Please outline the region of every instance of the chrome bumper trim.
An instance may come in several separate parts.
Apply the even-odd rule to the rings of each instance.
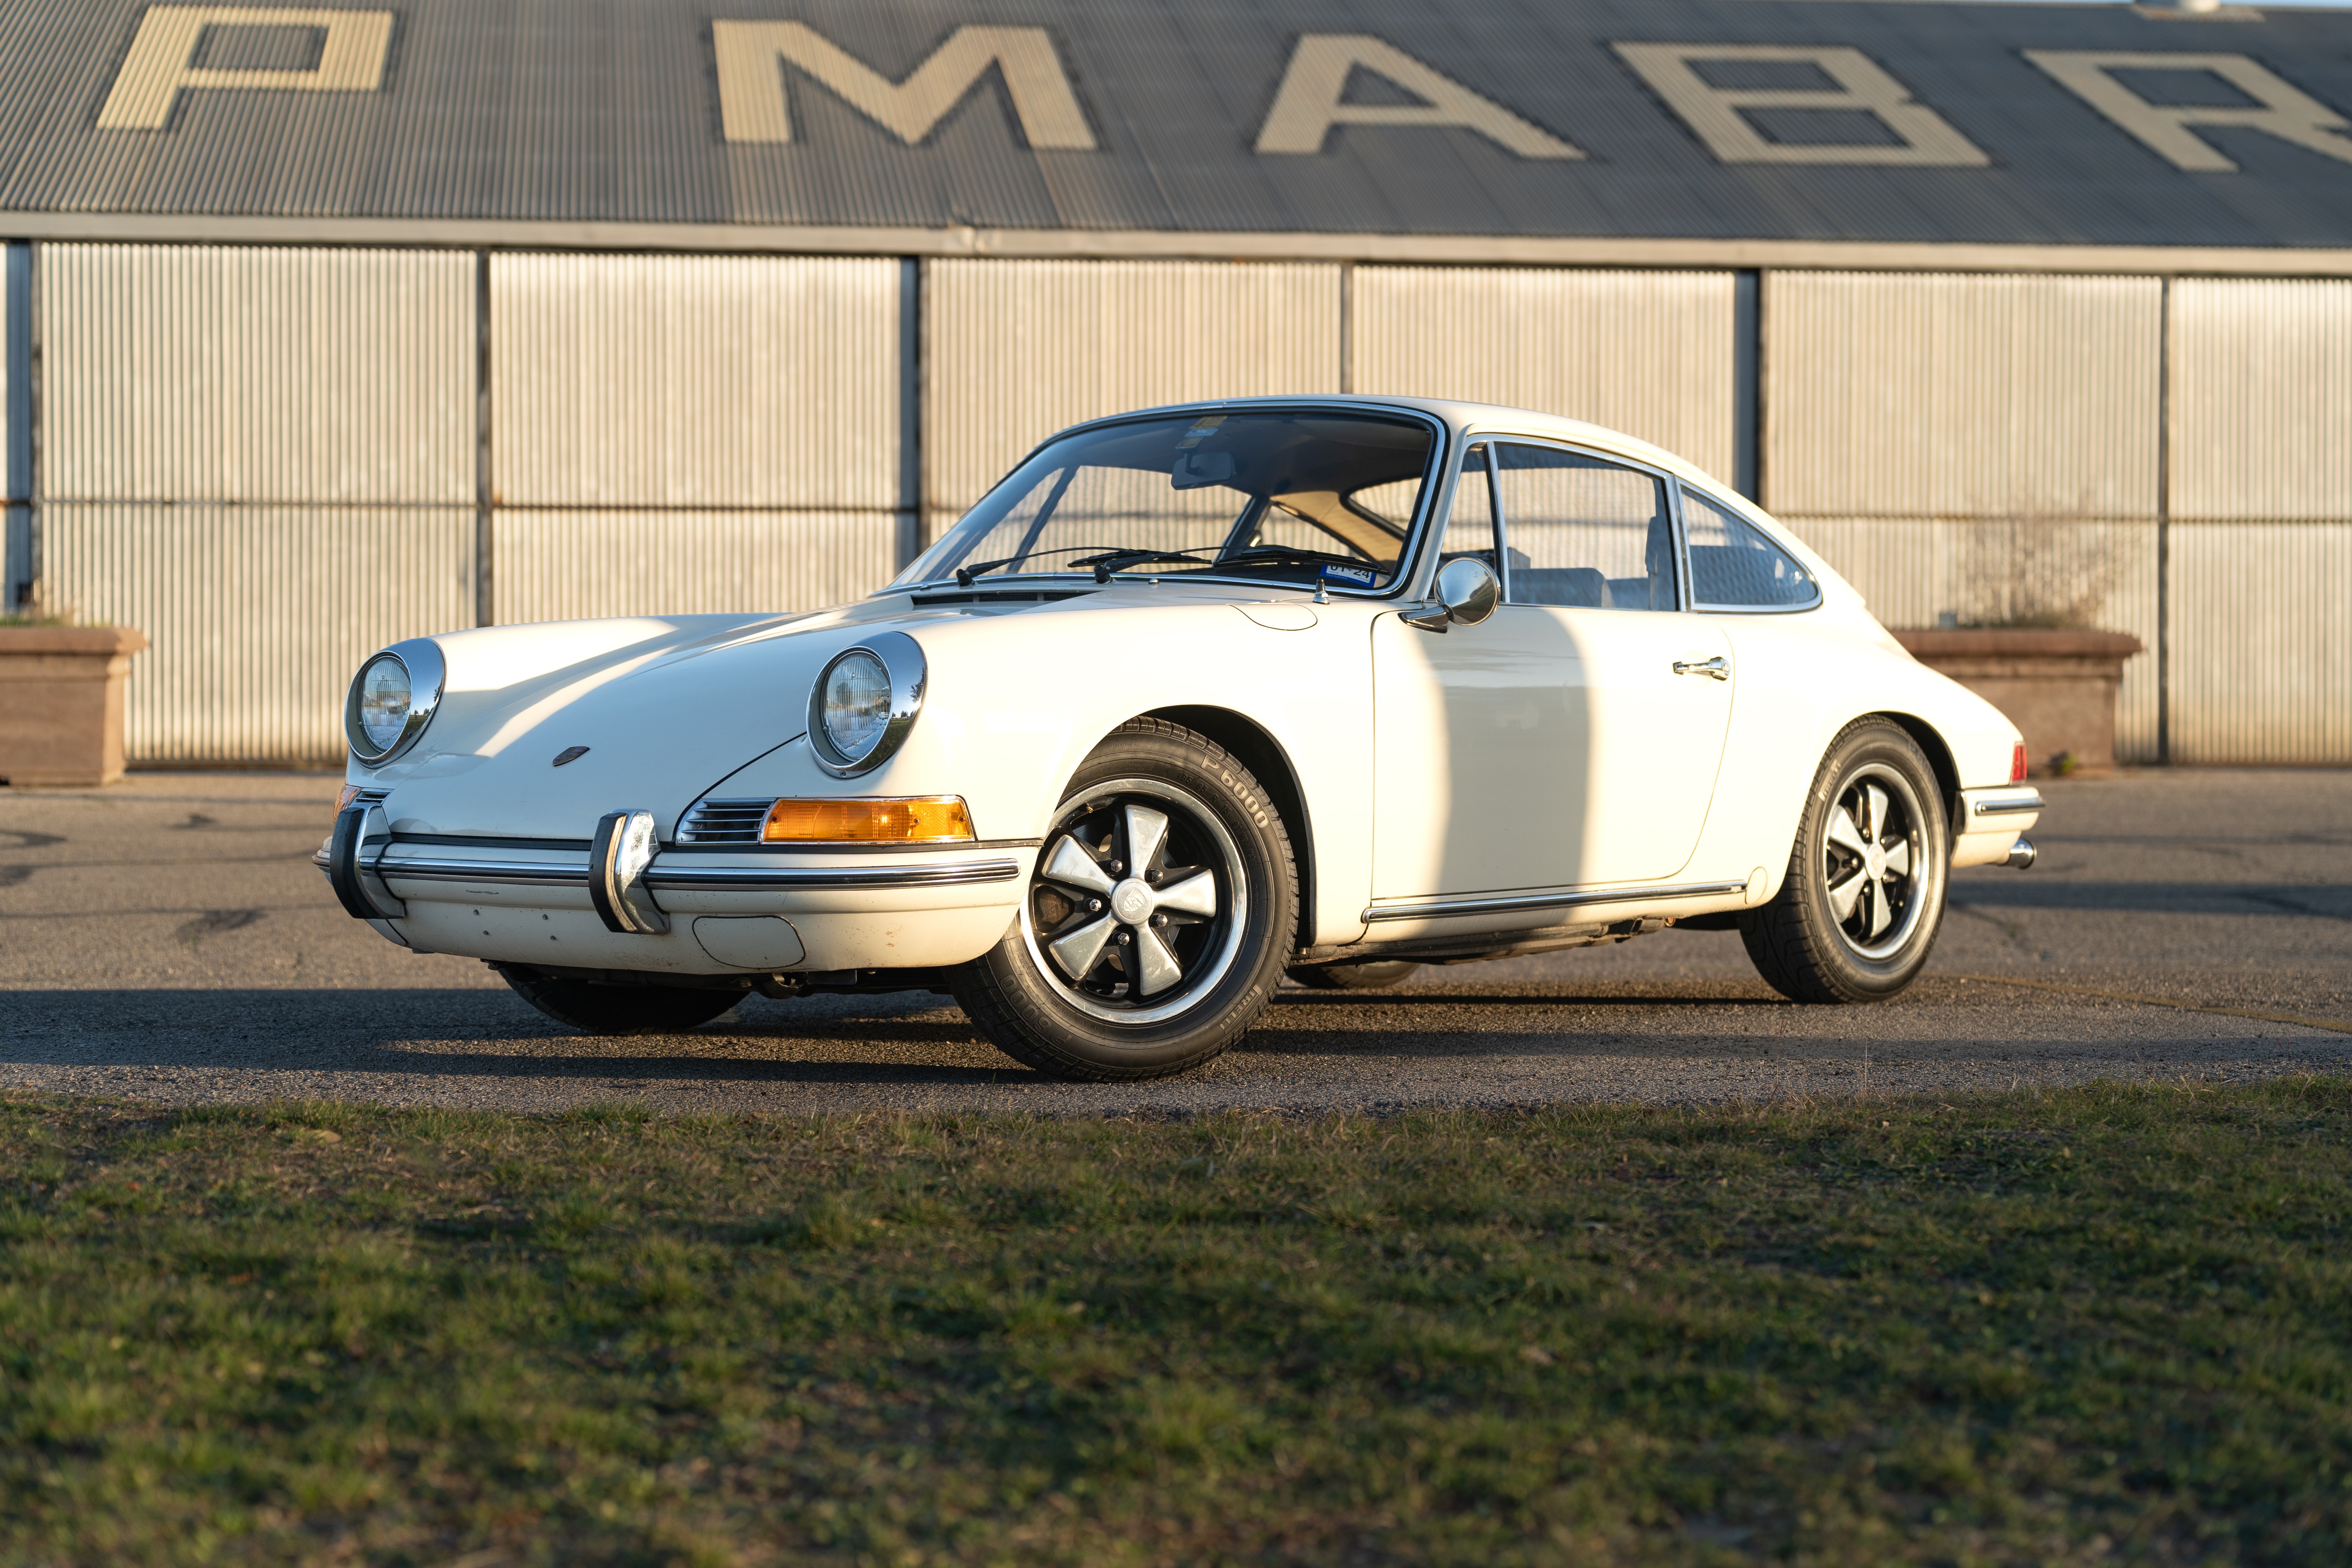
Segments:
[[[2040,812],[2044,808],[2044,802],[2037,792],[2022,795],[2001,796],[1976,800],[1973,805],[1973,815],[1978,816]]]
[[[1717,883],[1588,889],[1549,893],[1487,898],[1473,897],[1430,900],[1415,903],[1370,907],[1360,917],[1368,923],[1410,920],[1436,919],[1507,911],[1621,903],[1640,903],[1742,893],[1748,885],[1744,880]]]
[[[888,888],[961,885],[1012,880],[1020,876],[1020,863],[1010,858],[918,867],[862,867],[797,868],[714,867],[693,868],[664,866],[657,860],[646,875],[649,885],[658,889],[719,889]]]
[[[645,882],[654,889],[761,890],[785,891],[824,889],[884,889],[963,885],[1013,880],[1021,874],[1018,860],[994,859],[917,867],[896,866],[818,868],[699,867],[665,866],[658,858],[645,874]],[[585,888],[589,874],[585,864],[507,860],[395,857],[388,852],[373,868],[378,877],[386,879],[475,882]]]

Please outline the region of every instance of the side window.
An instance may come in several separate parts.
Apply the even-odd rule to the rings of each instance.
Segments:
[[[1695,605],[1744,607],[1797,607],[1813,603],[1819,587],[1805,568],[1753,526],[1686,486],[1682,492]]]
[[[1498,495],[1512,563],[1507,596],[1517,604],[1671,612],[1677,608],[1673,529],[1664,482],[1646,473],[1582,455],[1544,447],[1505,444],[1498,446]]]
[[[1468,554],[1481,560],[1492,570],[1500,571],[1496,557],[1492,498],[1484,442],[1467,447],[1440,548],[1440,562]]]

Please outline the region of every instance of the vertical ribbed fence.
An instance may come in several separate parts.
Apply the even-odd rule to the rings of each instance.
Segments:
[[[128,752],[136,762],[333,762],[342,752],[336,710],[356,659],[383,642],[472,623],[473,310],[469,258],[425,251],[58,244],[40,251],[42,567],[47,602],[82,618],[140,626],[152,647],[132,663],[127,695]]]
[[[892,575],[900,530],[900,264],[888,258],[497,255],[490,265],[494,618],[505,622],[616,615],[806,609],[860,596]]]
[[[2148,650],[2126,663],[2118,714],[2117,753],[2126,760],[2153,761],[2158,750],[2157,542],[2162,283],[2155,278],[1774,272],[1764,276],[1761,465],[1764,502],[1860,588],[1889,626],[1935,626],[1947,615],[1964,624],[2078,625],[2134,633]]]

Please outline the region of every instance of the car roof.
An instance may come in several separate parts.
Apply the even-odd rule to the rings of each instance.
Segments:
[[[1296,395],[1200,400],[1129,410],[1068,427],[1076,429],[1150,415],[1172,415],[1215,409],[1356,406],[1370,410],[1412,410],[1443,421],[1452,431],[1499,431],[1588,446],[1626,457],[1729,496],[1731,487],[1679,455],[1626,433],[1602,426],[1538,410],[1454,399],[1350,394]]]

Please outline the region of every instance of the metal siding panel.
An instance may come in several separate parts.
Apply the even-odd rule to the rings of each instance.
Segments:
[[[492,577],[499,624],[617,616],[811,610],[863,597],[886,583],[897,571],[898,520],[895,512],[633,512],[613,511],[501,511],[495,520]]]
[[[2264,281],[2183,279],[2172,288],[2172,508],[2176,518],[2225,520],[2352,520],[2352,281]]]
[[[2154,518],[2157,509],[2160,281],[2152,278],[1986,276],[1767,272],[1764,281],[1765,490],[1770,509],[1795,515],[2004,518]]]
[[[2153,763],[2158,757],[2156,525],[2137,520],[2017,523],[1939,520],[1780,517],[1867,598],[1873,614],[1890,628],[1934,627],[1947,612],[1962,625],[2060,619],[2138,637],[2146,650],[2126,662],[2118,698],[2116,754],[2119,762]]]
[[[493,496],[510,505],[886,508],[898,504],[900,265],[893,258],[536,255],[496,255],[491,270]]]
[[[1359,267],[1354,272],[1351,316],[1353,382],[1357,392],[1457,398],[1532,408],[1617,428],[1675,452],[1730,484],[1734,445],[1734,274],[1554,269]]]
[[[335,763],[344,756],[340,711],[349,679],[367,653],[403,637],[459,628],[472,624],[473,513],[467,508],[338,509],[205,505],[148,506],[50,503],[43,511],[46,582],[56,601],[89,621],[137,626],[152,646],[131,662],[127,689],[127,755],[137,763]]]
[[[928,323],[927,421],[932,502],[946,509],[969,507],[1036,442],[1068,424],[1127,409],[1209,397],[1338,392],[1339,360],[1339,268],[1323,264],[946,260],[931,264],[924,303]]]
[[[43,247],[41,264],[43,491],[55,500],[457,502],[472,498],[475,313],[469,258],[439,252],[60,244]]]
[[[2175,760],[2189,763],[2352,764],[2352,523],[2269,522],[2203,523],[2174,523],[2170,534],[2173,620],[2171,634],[2172,739]]]

